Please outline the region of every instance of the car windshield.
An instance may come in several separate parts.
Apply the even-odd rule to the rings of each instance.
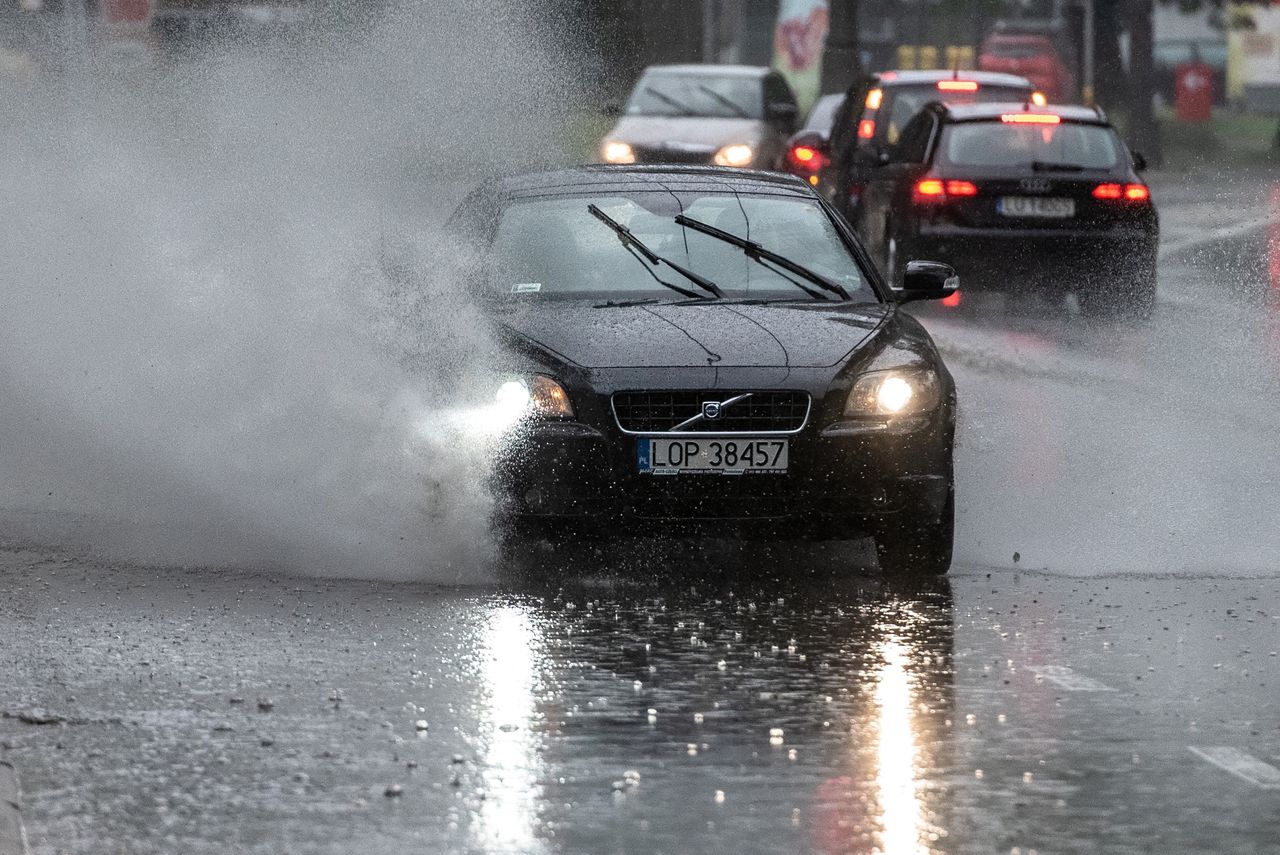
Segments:
[[[1120,145],[1113,130],[1103,126],[1072,123],[1050,124],[1019,124],[996,121],[956,123],[947,128],[942,146],[945,160],[954,165],[1033,168],[1037,165],[1083,169],[1112,169],[1120,163]]]
[[[887,108],[889,112],[885,129],[889,144],[895,144],[903,128],[927,103],[938,101],[951,105],[956,104],[1020,102],[1028,98],[1032,90],[1030,86],[980,85],[976,91],[954,90],[941,90],[936,83],[893,87]]]
[[[738,74],[719,74],[663,70],[647,72],[640,78],[625,108],[626,116],[684,116],[761,119],[763,115],[762,83],[757,77]]]
[[[686,290],[694,286],[667,264],[653,265],[623,245],[616,232],[587,208],[590,204],[624,227],[650,251],[717,284],[727,299],[812,299],[793,281],[798,277],[781,273],[747,257],[741,248],[674,222],[677,213],[751,241],[799,263],[844,288],[855,302],[871,302],[877,299],[828,215],[816,201],[788,195],[750,195],[721,192],[675,193],[648,191],[622,194],[580,195],[515,202],[501,214],[491,251],[488,282],[494,293],[517,299],[567,298],[613,300],[684,299],[654,279],[655,275]]]

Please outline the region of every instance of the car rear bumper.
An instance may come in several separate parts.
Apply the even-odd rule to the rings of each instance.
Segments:
[[[909,257],[941,261],[956,267],[963,288],[1016,289],[1027,287],[1067,290],[1099,276],[1129,276],[1154,267],[1158,238],[1155,232],[1136,228],[1073,231],[1056,229],[992,229],[922,224]]]
[[[886,516],[922,508],[940,511],[950,490],[953,425],[949,409],[940,409],[935,415],[877,428],[847,423],[791,436],[790,470],[785,474],[655,476],[637,473],[637,438],[574,424],[547,425],[509,446],[494,474],[495,524],[528,535],[610,536],[722,536],[738,538],[839,539],[861,536]]]

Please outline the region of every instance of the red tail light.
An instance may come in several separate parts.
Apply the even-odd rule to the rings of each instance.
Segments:
[[[919,181],[913,189],[913,197],[916,202],[922,204],[932,204],[945,202],[948,197],[972,197],[978,195],[978,188],[974,183],[964,180],[946,180],[931,178],[927,178]]]
[[[966,80],[943,80],[936,83],[937,89],[941,91],[960,92],[975,92],[979,90],[979,85],[976,81]]]
[[[1145,185],[1137,184],[1103,183],[1096,185],[1092,192],[1094,198],[1107,201],[1120,200],[1143,202],[1150,200],[1149,188]]]
[[[1148,201],[1150,198],[1149,188],[1145,185],[1141,184],[1127,184],[1124,193],[1124,198],[1129,201]]]
[[[815,174],[827,166],[829,162],[828,158],[820,149],[805,145],[796,145],[789,150],[788,157],[795,172],[806,174]]]
[[[870,139],[874,137],[876,128],[874,119],[864,119],[859,122],[858,129],[858,137],[861,139]]]

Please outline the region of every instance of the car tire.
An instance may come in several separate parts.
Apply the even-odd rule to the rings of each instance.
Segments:
[[[952,562],[954,537],[955,496],[952,484],[942,510],[935,519],[930,520],[928,512],[921,513],[908,509],[895,514],[893,521],[885,524],[874,535],[877,556],[882,572],[893,577],[909,576],[928,577],[946,575]]]

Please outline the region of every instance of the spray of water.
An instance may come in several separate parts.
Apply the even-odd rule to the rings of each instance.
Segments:
[[[492,349],[479,318],[452,276],[440,223],[466,188],[492,173],[554,158],[575,69],[540,30],[560,25],[527,3],[435,4],[382,9],[362,26],[319,30],[289,48],[225,47],[172,60],[155,55],[89,55],[79,73],[14,90],[3,104],[0,217],[6,225],[0,260],[0,514],[9,533],[132,561],[277,567],[297,572],[444,579],[475,578],[486,557],[483,447],[443,431],[425,437],[415,427],[472,390]]]

